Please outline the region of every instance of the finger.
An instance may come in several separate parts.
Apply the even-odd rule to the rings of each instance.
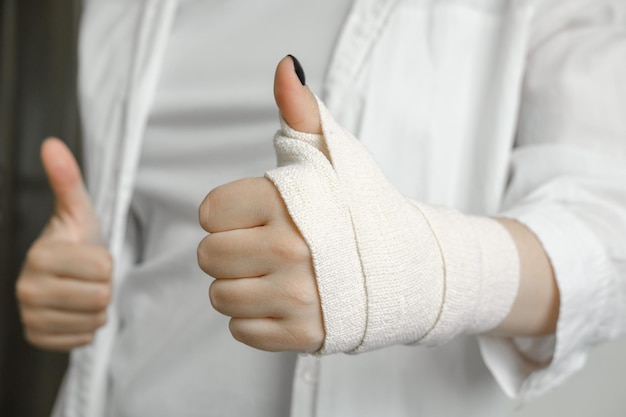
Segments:
[[[31,331],[27,329],[25,333],[25,337],[30,343],[40,348],[55,351],[67,351],[74,348],[92,343],[94,336],[93,332],[78,334],[62,334],[46,333]]]
[[[209,289],[209,296],[211,303],[215,310],[227,316],[242,318],[265,318],[270,317],[275,318],[284,317],[287,311],[285,304],[281,302],[285,297],[277,292],[269,280],[264,277],[248,278],[222,280],[217,280],[212,283]]]
[[[55,309],[68,311],[87,312],[98,312],[106,308],[110,302],[112,289],[110,283],[79,280],[53,276],[42,276],[18,281],[17,290],[17,296],[21,304],[26,307]]]
[[[215,278],[243,278],[264,276],[271,272],[276,266],[267,247],[267,227],[254,227],[256,228],[233,230],[225,232],[213,233],[205,237],[199,244],[197,253],[199,266],[206,273]]]
[[[265,178],[246,178],[223,185],[212,190],[207,196],[200,206],[199,215],[200,224],[206,231],[211,233],[262,226],[266,224],[276,216],[283,208],[282,202],[277,191],[271,182]]]
[[[22,310],[22,319],[24,326],[32,331],[42,333],[71,334],[80,334],[92,332],[101,327],[106,323],[107,317],[106,310],[92,313],[83,313],[42,308],[27,308]]]
[[[79,244],[71,242],[42,240],[33,245],[27,254],[26,265],[29,269],[54,275],[69,277],[82,280],[93,281],[109,281],[113,270],[113,261],[110,252],[102,246],[83,243]]]
[[[82,215],[87,212],[91,213],[91,200],[84,186],[80,169],[76,160],[71,152],[63,142],[56,138],[49,138],[44,141],[41,147],[41,157],[44,169],[56,198],[56,209],[58,214],[66,214],[72,216]]]
[[[201,241],[198,247],[198,262],[202,270],[216,279],[256,277],[267,275],[294,265],[311,266],[311,255],[308,245],[290,222],[285,224],[234,230],[210,234]]]
[[[293,129],[302,132],[320,134],[322,133],[318,107],[317,102],[312,92],[304,84],[304,73],[300,64],[295,57],[288,55],[280,61],[275,72],[274,89],[275,100],[281,114],[289,126]]]
[[[231,333],[235,339],[245,344],[258,349],[274,352],[283,351],[316,352],[321,348],[325,334],[322,325],[311,325],[305,322],[291,321],[269,318],[231,318],[229,325]]]
[[[304,321],[321,317],[321,308],[316,286],[305,267],[295,266],[277,274],[261,277],[217,280],[212,283],[209,290],[209,297],[214,308],[221,313],[232,317],[245,318],[299,318]]]

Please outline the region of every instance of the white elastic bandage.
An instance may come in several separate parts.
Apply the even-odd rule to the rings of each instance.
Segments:
[[[357,140],[335,123],[322,103],[318,101],[323,135],[303,134],[292,129],[284,123],[274,139],[279,166],[265,174],[279,190],[293,220],[310,247],[322,306],[326,338],[320,354],[339,352],[355,353],[395,344],[413,344],[438,345],[461,333],[479,333],[493,328],[506,317],[516,296],[519,279],[519,261],[515,245],[507,231],[496,221],[486,218],[467,216],[453,210],[428,206],[404,198],[388,182],[370,155]]]

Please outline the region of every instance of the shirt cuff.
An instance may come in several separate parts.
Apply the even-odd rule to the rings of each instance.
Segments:
[[[560,308],[556,334],[552,337],[515,339],[500,338],[491,336],[479,336],[479,344],[484,361],[503,390],[510,397],[519,398],[523,401],[534,398],[557,386],[584,366],[587,356],[587,350],[590,346],[608,338],[607,324],[611,321],[607,316],[611,310],[611,277],[609,261],[602,245],[597,238],[580,219],[558,204],[521,207],[505,212],[504,216],[516,219],[535,233],[549,256],[555,275],[560,294]]]

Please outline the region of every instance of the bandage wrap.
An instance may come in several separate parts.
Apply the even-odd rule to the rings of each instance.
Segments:
[[[514,243],[505,229],[494,220],[464,215],[453,210],[429,206],[406,199],[393,188],[364,147],[332,119],[322,103],[318,101],[323,135],[306,134],[293,130],[283,122],[274,142],[279,167],[266,173],[279,191],[293,220],[310,248],[322,307],[326,337],[320,354],[340,352],[356,353],[395,344],[422,344],[432,346],[444,343],[459,334],[478,333],[494,328],[509,312],[517,292],[519,277],[519,261]]]

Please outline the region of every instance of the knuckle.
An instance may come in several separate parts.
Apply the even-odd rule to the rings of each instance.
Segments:
[[[47,347],[46,338],[39,333],[31,330],[32,329],[25,329],[24,333],[24,337],[26,341],[35,346],[41,348],[45,348]]]
[[[232,336],[238,341],[242,343],[246,344],[250,346],[254,346],[253,341],[250,337],[250,335],[243,327],[239,325],[239,320],[232,318],[229,323],[229,330]]]
[[[312,288],[308,285],[302,285],[300,282],[296,281],[290,286],[289,298],[293,301],[295,305],[303,307],[310,307],[319,305],[319,297],[317,293],[316,289]]]
[[[276,257],[284,262],[294,264],[309,263],[311,259],[310,249],[304,240],[298,236],[289,236],[291,237],[286,237],[270,240],[270,250],[274,253]]]
[[[314,273],[311,266],[306,268],[299,268],[289,271],[272,281],[272,286],[271,288],[275,295],[276,299],[281,300],[281,305],[285,307],[286,311],[296,311],[311,314],[321,311],[321,303]]]
[[[197,259],[199,267],[207,274],[211,275],[212,268],[213,262],[211,254],[214,252],[209,249],[210,244],[210,240],[211,234],[202,239],[197,248]]]
[[[107,323],[108,318],[106,310],[104,310],[94,315],[93,320],[93,328],[94,330],[103,326]]]
[[[208,231],[209,209],[210,203],[209,205],[209,200],[210,192],[204,199],[200,205],[198,211],[198,218],[200,226],[205,230]]]
[[[38,304],[41,300],[42,296],[41,292],[38,286],[34,285],[31,281],[20,277],[16,284],[16,296],[19,302],[23,304],[30,305],[34,305]]]
[[[29,309],[22,309],[20,313],[21,321],[23,325],[26,329],[30,329],[38,327],[38,321],[39,321],[35,314]]]
[[[283,305],[289,309],[287,310],[302,309],[309,309],[313,306],[319,305],[319,298],[316,287],[314,284],[308,282],[303,278],[294,274],[295,275],[290,275],[279,281],[273,286],[277,299],[283,300]]]
[[[210,285],[209,290],[209,297],[211,304],[215,310],[220,311],[221,311],[222,301],[219,289],[217,287],[217,282],[219,281],[215,281]]]
[[[204,271],[204,265],[206,261],[205,258],[204,241],[204,237],[200,242],[197,247],[196,253],[197,257],[197,262],[201,269]]]
[[[82,346],[90,344],[93,342],[95,337],[95,333],[92,332],[84,335],[77,341],[76,342],[72,347]]]
[[[209,295],[210,301],[214,309],[221,313],[225,313],[227,307],[236,304],[237,300],[230,291],[225,290],[221,284],[221,281],[214,281],[209,288]]]
[[[97,272],[100,278],[107,279],[111,277],[113,270],[113,259],[111,254],[108,250],[104,249],[101,256],[97,256],[95,267]]]
[[[41,313],[35,312],[29,309],[27,309],[22,312],[22,322],[25,328],[31,331],[45,332],[54,330],[51,326],[47,317]]]
[[[206,197],[204,202],[202,203],[206,203],[208,210],[209,206],[212,201],[214,202],[217,200],[219,200],[221,192],[223,188],[223,184],[210,190]]]
[[[28,251],[26,257],[26,265],[30,268],[35,270],[44,271],[49,269],[51,256],[51,250],[48,246],[38,242],[35,242]]]
[[[257,332],[250,325],[246,324],[246,319],[242,319],[232,318],[229,323],[229,330],[234,339],[241,343],[254,348],[266,351],[278,351],[279,349],[276,345],[273,335],[269,335]]]
[[[210,232],[212,229],[212,224],[211,220],[212,216],[212,211],[214,207],[219,200],[221,191],[222,186],[215,188],[208,193],[202,202],[199,208],[199,221],[201,226],[205,231]]]
[[[98,309],[106,309],[110,302],[111,298],[112,289],[110,283],[95,285],[92,291],[92,306]]]
[[[320,348],[325,334],[316,326],[312,324],[306,324],[293,327],[287,327],[286,330],[289,334],[289,336],[298,350],[307,351],[315,351]]]

